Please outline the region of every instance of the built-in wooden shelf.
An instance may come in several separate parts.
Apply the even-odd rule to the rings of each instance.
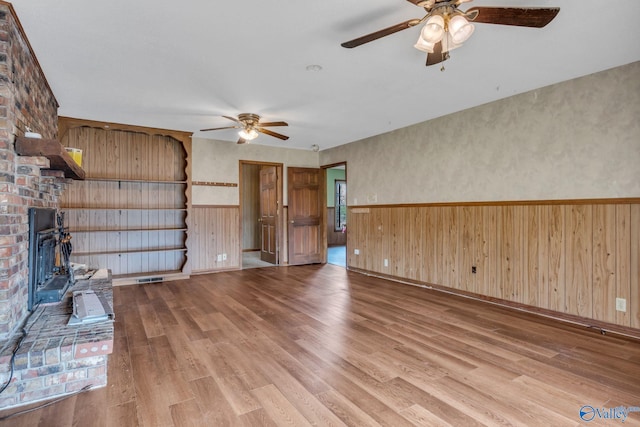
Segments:
[[[79,252],[73,252],[73,255],[77,257],[93,256],[98,255],[115,255],[126,254],[145,253],[168,252],[186,252],[188,248],[184,247],[175,247],[173,248],[155,248],[137,249],[123,250],[109,251],[105,251]]]
[[[46,157],[50,163],[50,169],[63,171],[66,178],[81,180],[85,180],[85,171],[74,161],[60,142],[56,140],[47,139],[31,138],[17,136],[15,142],[15,149],[18,155],[22,156],[39,157]]]
[[[103,233],[122,232],[151,232],[172,231],[179,232],[183,231],[187,231],[187,228],[133,228],[131,229],[69,229],[68,232],[73,234],[74,233],[94,233],[99,232]]]
[[[62,144],[83,150],[86,175],[83,181],[77,182],[66,190],[60,202],[68,228],[73,237],[72,261],[111,270],[115,285],[175,280],[188,277],[190,268],[187,257],[191,186],[189,157],[191,150],[191,133],[145,128],[102,122],[95,122],[69,118],[59,118],[59,132]]]
[[[186,185],[188,181],[157,180],[138,179],[118,178],[110,178],[90,177],[86,177],[85,180],[88,181],[116,182],[122,182],[141,183],[150,184],[148,183],[169,184]]]
[[[91,207],[87,206],[83,207],[63,206],[61,209],[65,211],[78,211],[87,210],[110,211],[187,211],[187,208],[181,208],[147,207],[132,208],[118,207]]]

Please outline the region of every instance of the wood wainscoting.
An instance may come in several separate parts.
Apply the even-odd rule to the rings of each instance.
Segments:
[[[217,271],[241,269],[241,250],[238,230],[240,225],[240,210],[238,205],[192,205],[192,227],[190,231],[191,245],[189,255],[193,274]],[[218,255],[226,254],[226,259],[218,260]]]
[[[192,205],[192,222],[189,230],[190,238],[189,260],[191,264],[191,273],[196,274],[242,269],[242,256],[240,230],[240,208],[236,205]],[[280,238],[281,255],[280,264],[283,265],[289,263],[286,255],[287,241],[286,229],[287,221],[287,207],[283,206],[281,218],[281,228],[282,232]],[[217,254],[227,254],[226,260],[218,261]]]
[[[360,206],[349,208],[348,238],[349,242],[348,267],[354,269],[418,283],[438,285],[445,288],[490,299],[635,329],[640,329],[640,199],[613,199],[609,200],[589,200],[409,205]],[[616,311],[616,299],[625,299],[626,311]]]

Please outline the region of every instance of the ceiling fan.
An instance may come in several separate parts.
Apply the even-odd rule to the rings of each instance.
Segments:
[[[282,121],[270,122],[260,122],[260,116],[256,114],[246,113],[240,113],[237,118],[226,116],[221,116],[238,124],[231,126],[201,129],[202,132],[207,131],[227,129],[240,129],[239,136],[238,144],[244,144],[258,137],[259,133],[261,133],[285,140],[289,139],[289,137],[264,128],[268,127],[283,126],[289,126],[286,122]]]
[[[425,23],[418,40],[414,47],[427,53],[426,66],[433,65],[449,59],[449,51],[458,47],[472,35],[475,26],[470,22],[539,28],[543,27],[553,20],[558,13],[560,9],[556,7],[546,8],[498,7],[474,7],[464,11],[460,10],[457,6],[473,0],[406,0],[415,5],[423,8],[427,13],[422,19],[412,19],[354,39],[340,44],[346,48],[353,48],[406,29]]]

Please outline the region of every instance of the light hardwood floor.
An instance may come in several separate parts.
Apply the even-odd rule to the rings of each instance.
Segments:
[[[640,413],[631,413],[623,425],[620,420],[581,421],[579,411],[585,404],[597,409],[640,406],[640,342],[557,323],[551,320],[447,294],[360,275],[332,265],[309,266],[256,269],[197,276],[189,280],[115,288],[116,334],[114,353],[110,358],[108,387],[83,393],[51,406],[1,422],[3,426],[270,426],[339,425],[362,426],[448,425],[457,426],[497,425],[566,426],[640,425]]]

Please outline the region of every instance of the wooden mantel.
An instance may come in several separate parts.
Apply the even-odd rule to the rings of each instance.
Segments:
[[[70,156],[60,142],[56,140],[31,138],[17,136],[15,142],[15,149],[18,155],[23,156],[39,156],[48,158],[50,162],[50,169],[63,171],[66,178],[81,180],[85,180],[85,172]]]

